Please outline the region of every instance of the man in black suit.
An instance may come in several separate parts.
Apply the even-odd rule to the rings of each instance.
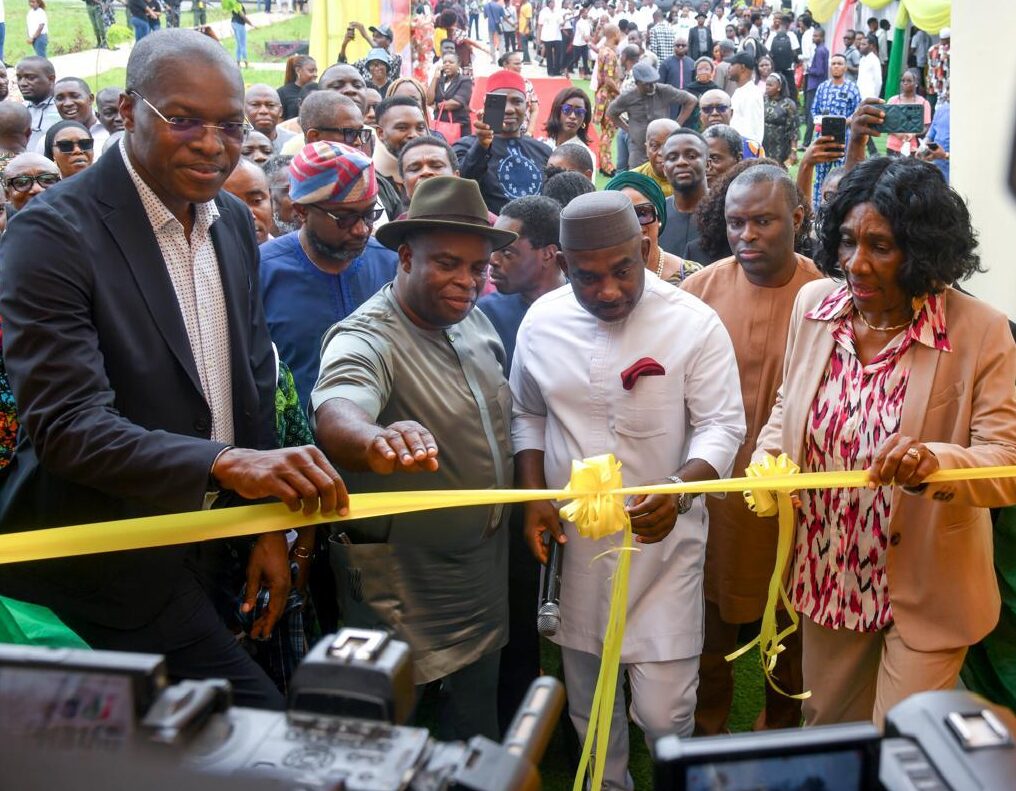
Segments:
[[[238,161],[245,126],[241,73],[217,43],[194,31],[171,30],[146,36],[131,52],[120,107],[127,131],[122,143],[75,179],[42,192],[10,225],[0,255],[0,313],[4,321],[4,352],[24,431],[0,496],[0,526],[9,531],[195,510],[275,497],[304,512],[345,510],[348,502],[342,480],[316,447],[273,450],[276,366],[259,297],[257,245],[247,206],[220,188]],[[224,626],[199,580],[221,547],[210,543],[2,566],[0,593],[49,606],[94,648],[164,653],[172,677],[228,677],[240,704],[281,708],[282,697]],[[254,638],[268,635],[287,601],[290,577],[285,537],[277,532],[252,539],[244,609],[250,611],[259,587],[270,590],[270,604],[249,632]]]
[[[712,32],[706,22],[707,18],[706,14],[700,10],[696,17],[696,27],[691,28],[687,33],[688,45],[688,55],[694,60],[704,56],[712,56],[713,44]]]

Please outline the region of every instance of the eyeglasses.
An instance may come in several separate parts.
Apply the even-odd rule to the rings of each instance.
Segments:
[[[46,173],[42,173],[34,176],[28,175],[21,175],[9,177],[4,180],[6,186],[17,192],[26,192],[30,191],[35,183],[38,183],[41,188],[46,189],[58,183],[61,179],[60,174]]]
[[[254,127],[246,121],[229,121],[216,124],[209,123],[202,119],[175,116],[167,117],[138,92],[132,91],[134,95],[138,96],[158,117],[170,127],[171,131],[183,137],[190,137],[195,138],[203,135],[205,129],[214,129],[220,131],[232,140],[239,142]]]
[[[700,109],[702,114],[711,114],[715,113],[722,114],[726,113],[730,108],[730,104],[713,104],[709,105],[703,105]]]
[[[342,135],[342,142],[348,145],[354,145],[358,142],[365,145],[371,141],[373,133],[371,129],[367,128],[346,128],[324,127],[312,127],[318,131]]]
[[[561,115],[572,115],[578,118],[582,118],[586,116],[587,112],[586,108],[583,106],[577,106],[569,104],[562,104],[560,109]]]
[[[335,222],[338,229],[343,230],[349,230],[356,226],[356,224],[362,220],[368,227],[372,227],[375,222],[380,218],[384,210],[381,208],[373,208],[364,213],[352,212],[344,212],[338,215],[330,212],[315,204],[308,204],[310,208],[314,208],[323,213]]]
[[[650,203],[643,203],[634,205],[635,212],[640,226],[646,226],[658,221],[658,215],[655,206]]]
[[[63,154],[70,154],[77,148],[83,152],[87,152],[93,150],[94,140],[90,138],[76,140],[63,140],[54,142],[54,146]]]

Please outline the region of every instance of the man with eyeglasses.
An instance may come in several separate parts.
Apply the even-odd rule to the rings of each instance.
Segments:
[[[703,130],[716,125],[725,125],[733,127],[730,122],[733,114],[733,107],[730,95],[719,89],[711,89],[703,94],[699,100],[700,117]],[[751,159],[765,156],[765,151],[759,139],[747,137],[738,132],[742,142],[742,159]]]
[[[9,161],[3,171],[3,184],[8,198],[7,219],[8,223],[16,212],[20,211],[33,198],[61,180],[61,175],[55,163],[42,155],[30,152],[20,154]]]
[[[339,143],[319,141],[306,145],[290,163],[290,196],[294,212],[304,221],[300,229],[265,243],[261,249],[261,294],[271,334],[280,354],[292,371],[301,403],[306,406],[319,371],[321,339],[329,327],[349,315],[395,276],[397,256],[370,235],[382,209],[377,208],[378,183],[373,163],[363,152]]]
[[[648,62],[641,61],[633,67],[635,88],[622,94],[612,101],[607,110],[607,114],[616,125],[628,132],[628,167],[634,168],[646,162],[646,133],[649,122],[657,118],[670,118],[673,105],[681,108],[676,120],[679,126],[690,116],[697,100],[691,93],[660,82],[660,72]],[[627,112],[627,123],[621,118]]]
[[[370,491],[507,488],[511,485],[510,396],[502,369],[504,351],[492,324],[474,305],[484,286],[491,251],[513,242],[516,234],[491,227],[475,181],[441,175],[424,181],[416,190],[405,219],[390,223],[378,231],[378,241],[399,253],[397,278],[325,335],[320,372],[311,403],[317,442],[358,484]],[[411,645],[416,684],[440,681],[443,699],[439,716],[441,733],[451,739],[498,738],[497,687],[500,650],[507,638],[507,508],[481,505],[346,523],[333,532],[332,555],[347,625],[363,627],[385,625]]]
[[[42,153],[45,136],[50,126],[61,120],[54,98],[55,72],[52,62],[41,56],[28,56],[19,61],[16,67],[16,80],[20,91],[32,116],[32,132],[28,146],[29,150]]]
[[[216,42],[194,31],[174,29],[147,35],[131,51],[120,106],[127,126],[124,138],[92,167],[36,196],[9,227],[0,252],[4,354],[24,431],[13,468],[0,492],[0,524],[8,531],[225,507],[270,497],[309,513],[345,511],[349,501],[339,475],[315,446],[275,449],[275,358],[258,294],[258,252],[248,207],[220,189],[239,159],[244,128],[242,76],[229,54]],[[281,532],[247,538],[234,545],[248,555],[245,598],[216,608],[201,580],[224,575],[229,549],[219,541],[20,564],[0,574],[1,594],[48,606],[93,648],[163,653],[172,678],[228,678],[239,705],[282,709],[284,697],[221,620],[226,607],[253,614],[259,591],[270,592],[269,604],[247,630],[252,639],[267,638],[283,611],[291,585],[288,548]]]
[[[265,135],[272,143],[274,153],[280,153],[284,144],[296,134],[278,126],[282,119],[282,104],[276,89],[266,84],[254,84],[247,89],[245,96],[245,108],[246,117],[257,131]]]

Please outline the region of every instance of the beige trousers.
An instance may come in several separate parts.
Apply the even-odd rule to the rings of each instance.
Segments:
[[[879,632],[860,632],[843,629],[835,630],[820,626],[802,614],[803,638],[803,672],[804,688],[811,691],[811,697],[802,704],[806,725],[819,725],[872,720],[879,728],[883,727],[886,713],[899,702],[917,692],[954,689],[966,654],[967,647],[931,652],[917,651],[905,645],[894,624]]]

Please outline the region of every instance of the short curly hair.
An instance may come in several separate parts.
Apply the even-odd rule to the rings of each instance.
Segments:
[[[960,195],[948,186],[940,171],[931,164],[916,159],[880,157],[860,163],[843,177],[836,193],[819,214],[817,231],[818,241],[816,262],[822,272],[841,279],[844,275],[839,259],[840,229],[848,213],[861,203],[870,203],[890,223],[895,241],[905,256],[898,275],[900,287],[912,298],[939,292],[951,284],[982,270],[976,249],[977,241],[966,204]]]
[[[740,161],[730,168],[716,184],[712,185],[696,210],[696,221],[700,231],[699,246],[711,257],[707,263],[716,261],[730,254],[726,230],[725,207],[726,195],[730,185],[736,178],[746,171],[762,165],[773,166],[785,171],[785,167],[772,158],[758,158]],[[795,186],[798,204],[804,209],[804,218],[795,237],[794,250],[798,253],[803,253],[807,248],[812,225],[811,201],[798,190]]]

